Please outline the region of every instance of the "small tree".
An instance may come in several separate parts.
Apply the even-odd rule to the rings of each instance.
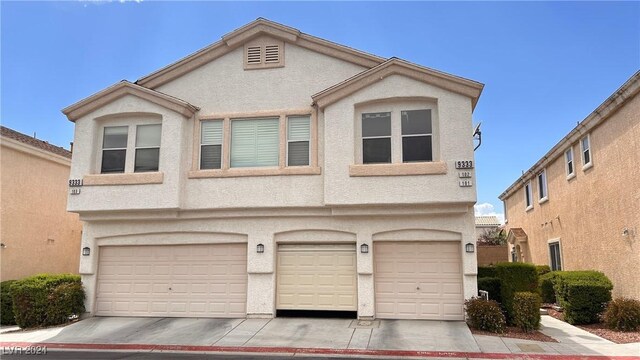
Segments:
[[[487,229],[483,231],[480,235],[477,242],[480,245],[502,245],[506,244],[506,235],[503,229],[495,228],[493,229]]]

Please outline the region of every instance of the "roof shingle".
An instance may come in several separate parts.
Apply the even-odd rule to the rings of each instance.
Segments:
[[[34,147],[51,153],[71,159],[72,153],[64,148],[53,145],[45,141],[37,139],[33,137],[27,135],[8,128],[0,125],[0,135],[3,137],[9,138]]]

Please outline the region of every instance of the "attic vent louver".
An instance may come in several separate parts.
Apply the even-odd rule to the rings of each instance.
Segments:
[[[247,47],[247,64],[260,64],[261,62],[261,48],[258,46]]]
[[[244,70],[282,67],[284,66],[284,41],[266,37],[261,37],[245,44],[244,47],[245,56],[244,61]]]
[[[279,46],[277,45],[267,45],[265,48],[265,63],[278,63],[279,61]]]

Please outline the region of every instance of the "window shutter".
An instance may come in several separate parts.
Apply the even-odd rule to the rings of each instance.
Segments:
[[[310,120],[309,116],[298,116],[294,117],[288,117],[288,141],[308,141],[310,136]]]
[[[222,144],[222,130],[223,124],[222,120],[218,120],[214,121],[203,121],[201,127],[201,145],[218,145]]]
[[[279,161],[279,118],[267,118],[265,119],[237,120],[232,120],[231,149],[231,167],[256,167],[277,166]]]

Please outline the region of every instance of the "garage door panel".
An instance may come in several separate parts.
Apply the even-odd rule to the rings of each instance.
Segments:
[[[374,244],[374,266],[376,309],[376,316],[380,318],[409,319],[463,320],[463,300],[460,243],[456,242],[382,242]]]
[[[98,292],[96,302],[96,315],[115,316],[160,316],[243,317],[246,310],[246,244],[218,244],[213,245],[149,246],[109,247],[101,248],[98,276]],[[139,265],[140,258],[127,256],[133,254],[145,254],[144,260],[146,264]],[[244,254],[226,259],[224,254]],[[219,303],[215,311],[211,310],[213,301]],[[126,274],[127,267],[133,270]]]

